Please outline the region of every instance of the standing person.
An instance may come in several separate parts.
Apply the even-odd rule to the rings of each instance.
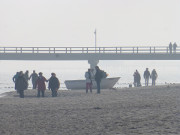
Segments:
[[[16,73],[13,77],[13,79],[12,79],[14,83],[15,83],[18,77],[19,73],[20,72],[16,72]]]
[[[87,69],[89,70],[85,73],[86,83],[86,93],[88,93],[88,89],[90,89],[91,94],[92,92],[92,79],[93,75],[92,74],[91,69]]]
[[[46,89],[45,80],[47,83],[47,79],[42,75],[44,73],[40,72],[39,75],[39,76],[36,82],[36,87],[39,87],[37,88],[38,92],[37,97],[40,97],[40,93],[42,93],[42,97],[44,97],[44,93]]]
[[[136,70],[136,74],[137,82],[137,87],[140,87],[141,85],[141,81],[140,83],[141,78],[140,73],[139,74],[138,70]]]
[[[24,73],[24,76],[28,84],[28,80],[29,80],[29,71],[27,69],[26,72]],[[29,85],[29,84],[28,85]]]
[[[20,98],[24,98],[24,90],[26,90],[28,86],[27,80],[25,78],[22,71],[19,73],[19,74],[17,79],[15,83],[15,88],[18,92],[20,94]]]
[[[153,86],[155,86],[155,82],[158,76],[156,70],[154,68],[151,73],[152,85]]]
[[[95,68],[96,70],[95,79],[97,86],[97,93],[100,94],[100,85],[102,77],[102,72],[97,65]]]
[[[34,89],[36,88],[36,82],[38,78],[38,74],[34,71],[36,70],[33,70],[33,73],[30,75],[29,80],[32,79],[33,90]]]
[[[176,50],[177,46],[176,41],[173,45],[173,49],[174,55],[176,52]]]
[[[169,51],[171,55],[172,53],[172,43],[170,42],[169,47]]]
[[[59,82],[58,78],[57,78],[55,73],[51,73],[51,78],[49,80],[49,84],[48,88],[52,91],[52,97],[57,97],[57,92],[60,86],[60,82]]]
[[[134,84],[133,82],[135,88],[136,86],[137,88],[137,75],[136,70],[133,75],[134,79]]]
[[[147,67],[146,70],[144,72],[145,85],[146,86],[148,86],[150,75],[150,73]]]
[[[15,72],[17,73],[13,76],[13,79],[12,79],[15,84],[16,84],[17,79],[19,75],[19,72]],[[17,92],[17,93],[19,92],[15,89]]]

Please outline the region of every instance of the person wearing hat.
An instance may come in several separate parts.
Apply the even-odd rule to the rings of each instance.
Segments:
[[[44,73],[40,72],[38,78],[36,82],[36,87],[38,92],[37,97],[40,97],[40,93],[42,93],[42,97],[44,97],[44,95],[46,88],[45,82],[49,82],[48,81],[42,74]]]
[[[60,82],[59,82],[58,78],[57,78],[55,73],[51,73],[51,78],[49,80],[49,86],[48,87],[50,91],[51,89],[52,93],[52,97],[57,97],[57,92],[60,86]]]

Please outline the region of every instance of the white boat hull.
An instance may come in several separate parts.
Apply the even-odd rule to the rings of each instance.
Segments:
[[[86,80],[67,80],[64,82],[68,90],[69,89],[86,89]],[[101,84],[101,89],[109,89],[113,88],[113,87],[117,82],[120,78],[121,77],[115,77],[113,78],[106,78],[102,79]],[[93,85],[93,89],[96,89],[97,87],[95,80],[92,81]]]

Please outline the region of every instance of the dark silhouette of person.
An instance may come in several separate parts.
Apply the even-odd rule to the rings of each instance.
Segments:
[[[174,55],[176,52],[176,50],[177,46],[176,41],[173,45],[173,49]]]
[[[15,84],[15,88],[18,92],[20,96],[20,98],[24,98],[24,90],[26,90],[28,86],[27,80],[25,78],[22,71],[20,71],[20,72],[17,79],[16,80]]]
[[[57,78],[55,73],[51,73],[51,78],[49,80],[49,84],[48,88],[52,91],[52,97],[57,97],[57,92],[60,86],[60,83],[58,78]]]
[[[92,79],[93,75],[91,71],[91,69],[87,69],[89,70],[85,73],[86,83],[86,93],[88,93],[88,89],[90,89],[91,94],[92,92]]]
[[[172,53],[172,43],[170,42],[169,47],[169,51],[171,55]]]
[[[32,79],[33,90],[34,89],[36,88],[36,82],[38,78],[38,74],[34,71],[36,70],[33,70],[33,73],[30,75],[29,80]]]
[[[141,77],[138,71],[139,70],[136,70],[133,75],[134,77],[134,86],[136,87],[140,87],[141,85],[141,81],[140,83]]]
[[[39,76],[36,82],[36,87],[38,92],[37,97],[40,97],[40,93],[42,93],[42,97],[44,97],[44,95],[46,88],[45,82],[49,82],[48,81],[42,74],[44,73],[40,72],[39,75]],[[37,87],[38,87],[38,88],[37,89]]]
[[[151,73],[152,85],[153,86],[155,86],[155,82],[158,76],[156,70],[154,68]]]
[[[144,72],[145,85],[146,86],[148,86],[149,83],[150,73],[147,67],[146,70]]]
[[[97,86],[97,93],[100,94],[100,88],[101,90],[100,85],[102,77],[102,73],[98,66],[95,67],[96,71],[95,75],[95,79]]]

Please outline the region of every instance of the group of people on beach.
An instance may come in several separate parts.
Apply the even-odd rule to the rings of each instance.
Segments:
[[[51,77],[48,80],[44,77],[42,72],[39,72],[39,74],[36,73],[34,69],[33,72],[29,77],[29,71],[26,71],[24,74],[23,71],[17,72],[16,75],[13,76],[13,80],[15,84],[15,89],[20,96],[20,98],[24,98],[24,89],[25,91],[28,87],[28,82],[31,78],[32,81],[33,89],[36,89],[37,87],[37,97],[40,97],[41,94],[43,98],[44,97],[46,88],[45,82],[49,82],[48,87],[50,91],[51,89],[52,93],[52,97],[57,97],[57,92],[60,86],[60,83],[58,78],[57,78],[55,73],[51,73]]]
[[[145,70],[143,75],[145,80],[145,86],[148,86],[149,84],[149,80],[151,77],[152,81],[152,86],[155,86],[156,83],[155,83],[158,76],[158,75],[155,69],[152,70],[151,75],[149,70],[147,67],[146,70]],[[136,70],[133,75],[134,79],[134,87],[140,87],[141,85],[141,77],[139,72],[137,71],[139,70]]]
[[[176,41],[173,45],[170,41],[169,46],[169,53],[172,54],[172,51],[175,55],[176,51],[177,46]]]

